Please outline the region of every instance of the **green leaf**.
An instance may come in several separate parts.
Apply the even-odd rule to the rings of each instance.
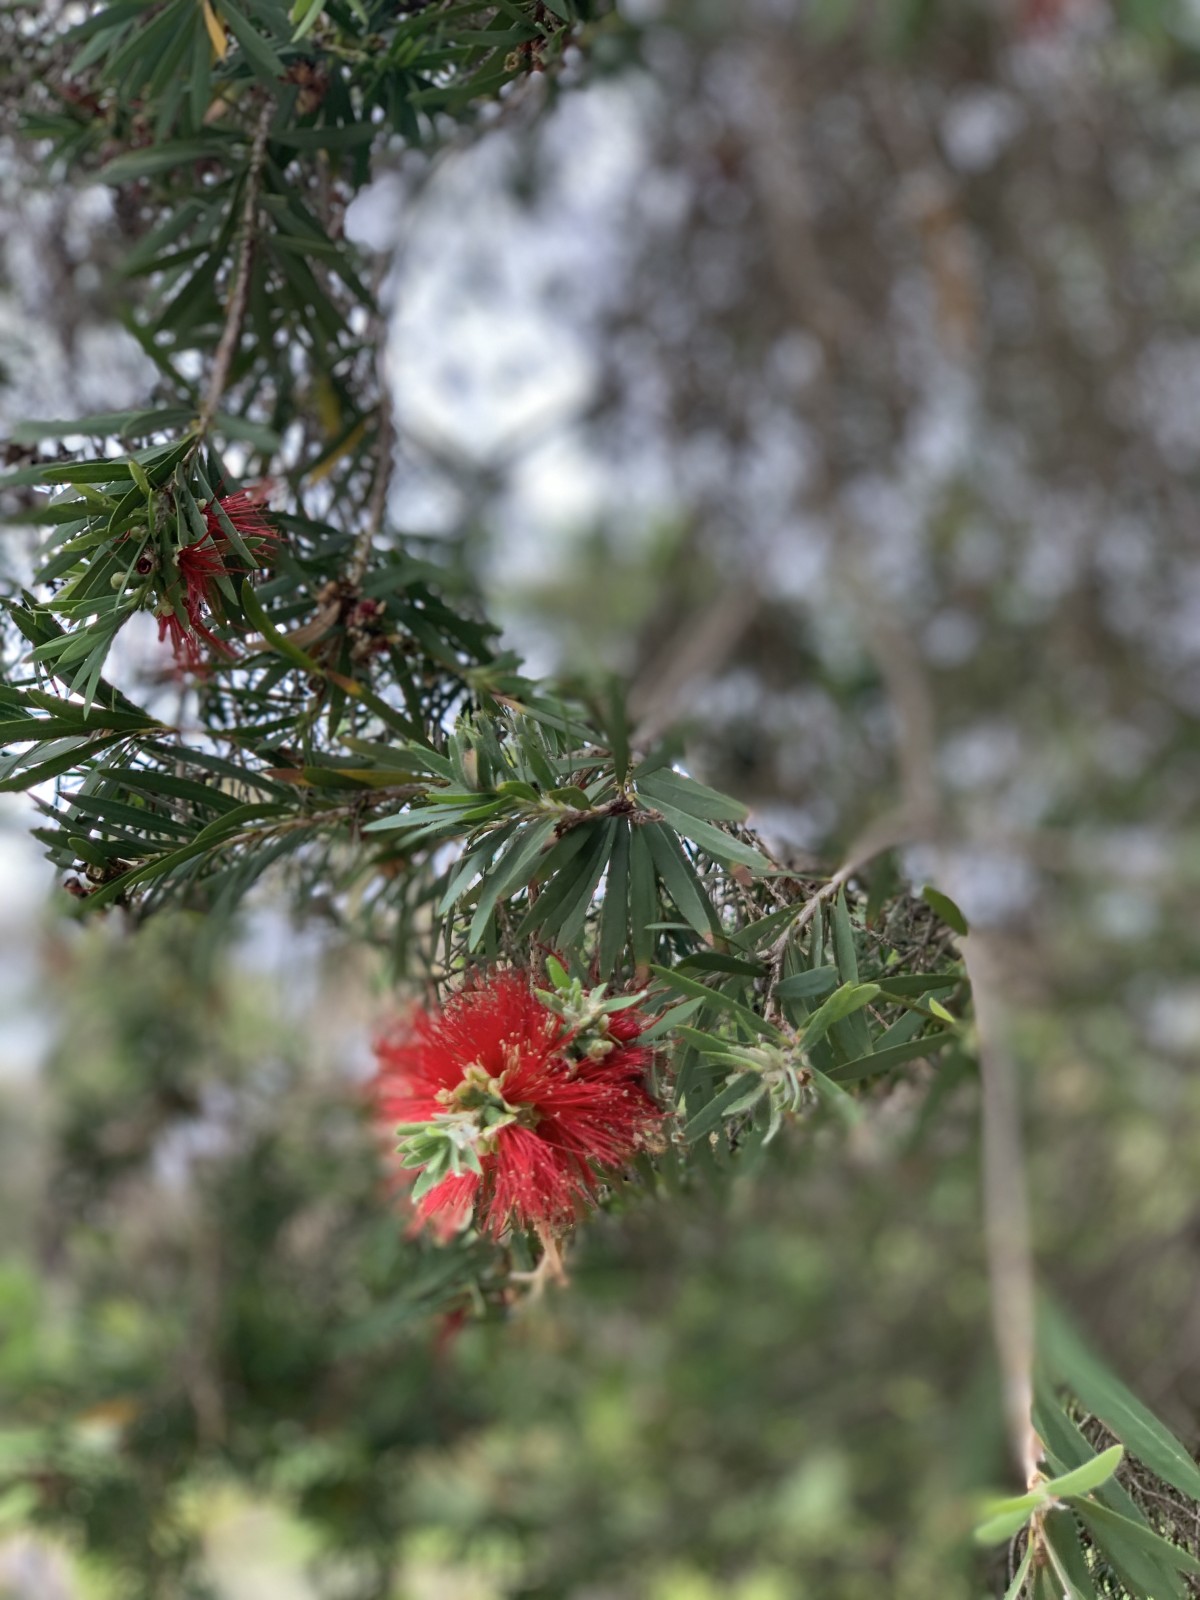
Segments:
[[[836,987],[838,982],[838,970],[831,966],[822,966],[783,979],[776,988],[776,996],[784,1002],[806,1001],[828,993]]]
[[[554,828],[553,819],[543,819],[524,830],[485,876],[468,934],[468,947],[473,950],[479,946],[497,903],[525,886],[534,874],[542,851],[552,836]]]
[[[1185,1448],[1137,1398],[1096,1359],[1061,1312],[1048,1303],[1042,1303],[1039,1320],[1040,1350],[1053,1376],[1071,1390],[1087,1410],[1101,1419],[1132,1453],[1161,1478],[1192,1499],[1200,1502],[1200,1469]]]
[[[744,1024],[750,1031],[782,1041],[784,1037],[778,1029],[755,1012],[719,989],[713,988],[687,977],[676,969],[666,968],[652,963],[650,969],[671,987],[688,996],[701,999],[710,1006],[724,1011]]]
[[[503,845],[513,837],[515,825],[494,829],[477,845],[465,853],[454,868],[449,871],[445,890],[436,910],[437,917],[443,917],[465,893],[476,876],[486,871]]]
[[[961,936],[967,936],[969,932],[967,921],[954,901],[934,887],[927,885],[922,892],[922,899],[948,927]]]
[[[662,824],[652,823],[644,826],[643,831],[650,846],[651,855],[659,876],[679,913],[700,936],[704,937],[720,926],[708,898],[676,839]]]
[[[805,1023],[802,1033],[802,1046],[807,1050],[824,1036],[831,1026],[871,1003],[880,993],[879,985],[871,983],[845,983],[829,997]]]
[[[102,751],[127,738],[128,734],[114,733],[87,742],[72,742],[71,747],[46,758],[34,765],[23,766],[0,780],[0,793],[24,790],[74,769],[81,768]]]
[[[244,51],[257,76],[271,84],[285,75],[286,69],[280,57],[251,23],[230,0],[221,0],[221,14]]]
[[[628,779],[630,764],[630,739],[624,695],[619,684],[614,682],[610,687],[603,724],[608,738],[614,778],[618,786],[624,786]]]
[[[619,819],[608,870],[601,915],[601,925],[598,952],[600,978],[610,980],[618,970],[627,940],[629,919],[629,867],[631,847],[631,829],[627,819]]]
[[[324,0],[297,0],[292,9],[290,15],[295,27],[293,42],[297,42],[303,38],[317,22],[324,8]]]
[[[1066,1469],[1081,1465],[1093,1458],[1093,1447],[1064,1409],[1043,1377],[1038,1376],[1035,1386],[1034,1422],[1039,1437],[1043,1440],[1050,1455]],[[1123,1515],[1141,1521],[1145,1520],[1136,1504],[1114,1476],[1101,1486],[1100,1498]]]
[[[649,844],[643,836],[644,830],[641,826],[630,826],[630,848],[629,907],[631,938],[635,963],[642,967],[650,962],[655,950],[655,935],[650,926],[656,919],[658,907],[654,867]]]
[[[843,889],[839,889],[831,914],[835,959],[842,981],[858,982],[858,966],[853,929]],[[835,1020],[831,1027],[831,1042],[838,1056],[855,1060],[872,1053],[873,1043],[866,1017],[854,1011],[847,1018]]]
[[[1048,1480],[1042,1487],[1047,1496],[1058,1499],[1088,1494],[1112,1477],[1124,1456],[1124,1448],[1120,1445],[1114,1445],[1097,1455],[1091,1460],[1055,1478]]]
[[[707,822],[692,818],[676,808],[659,801],[655,808],[664,821],[714,859],[729,865],[741,865],[758,874],[773,871],[771,863],[760,851]]]
[[[1088,1569],[1085,1555],[1081,1545],[1078,1527],[1070,1513],[1066,1511],[1055,1511],[1044,1517],[1043,1526],[1045,1546],[1056,1574],[1063,1586],[1064,1600],[1097,1600],[1097,1593]]]
[[[844,1089],[810,1063],[809,1068],[814,1089],[823,1105],[833,1111],[847,1128],[852,1128],[862,1120],[862,1108]]]
[[[1046,1563],[1034,1569],[1032,1600],[1064,1600],[1061,1587],[1051,1566]]]
[[[731,1081],[687,1122],[683,1131],[685,1140],[691,1143],[713,1132],[725,1118],[751,1108],[766,1092],[766,1087],[757,1073],[749,1072],[740,1074]]]
[[[1008,1542],[1029,1520],[1034,1510],[1044,1502],[1036,1496],[1022,1496],[1019,1500],[1015,1499],[1002,1510],[994,1509],[991,1515],[973,1530],[973,1536],[976,1542],[982,1545],[994,1545]]]
[[[1032,1564],[1033,1548],[1031,1544],[1027,1544],[1021,1560],[1017,1568],[1012,1582],[1005,1592],[1004,1600],[1018,1600],[1022,1593]]]
[[[203,139],[162,144],[132,151],[109,162],[99,170],[96,176],[98,181],[116,186],[127,182],[178,168],[202,160],[210,160],[223,154],[227,147],[227,141],[217,134]],[[87,429],[75,429],[82,432]]]
[[[701,1009],[703,1002],[700,998],[693,998],[668,1008],[640,1035],[641,1042],[653,1042],[673,1032]]]
[[[960,973],[951,973],[943,975],[917,973],[900,975],[886,972],[877,977],[887,997],[893,995],[905,998],[924,999],[931,994],[944,993],[952,990],[965,981]]]
[[[667,767],[662,767],[637,780],[637,790],[653,804],[660,801],[693,818],[709,821],[743,822],[749,812],[746,806]]]
[[[538,924],[544,938],[556,938],[565,949],[570,949],[579,937],[601,878],[611,856],[616,825],[614,819],[610,819],[596,831],[591,850],[584,856],[582,868],[568,895],[564,896],[560,911],[540,919]]]
[[[1080,1466],[1056,1478],[1044,1481],[1024,1495],[990,1501],[984,1511],[985,1520],[975,1531],[974,1538],[982,1544],[999,1543],[1009,1538],[1023,1526],[1033,1512],[1052,1501],[1088,1494],[1112,1477],[1125,1453],[1120,1445],[1111,1447]]]
[[[538,875],[544,886],[539,894],[531,902],[518,928],[519,936],[525,937],[541,928],[543,937],[551,937],[551,930],[556,929],[573,894],[578,890],[582,873],[586,874],[595,855],[598,833],[594,826],[584,825],[571,830],[557,841],[540,860]]]
[[[13,442],[29,443],[48,439],[57,440],[78,435],[124,438],[146,437],[156,432],[168,432],[185,426],[193,420],[194,414],[190,408],[177,407],[153,411],[129,411],[92,414],[73,419],[44,420],[21,422],[9,430]]]
[[[145,715],[94,704],[87,712],[78,701],[60,700],[50,695],[37,695],[38,704],[53,706],[56,714],[44,717],[32,716],[0,722],[0,745],[27,740],[41,742],[54,738],[96,731],[161,732],[163,727]]]
[[[137,884],[151,882],[172,872],[178,867],[236,838],[246,824],[252,821],[283,814],[286,807],[263,803],[237,806],[234,810],[208,824],[189,844],[144,862],[94,891],[88,898],[89,907],[98,907],[117,898],[127,889]]]
[[[829,1076],[841,1086],[880,1073],[890,1071],[912,1060],[926,1058],[940,1052],[959,1038],[956,1031],[944,1030],[899,1044],[876,1050],[830,1069]]]
[[[1200,1562],[1190,1552],[1171,1543],[1145,1524],[1123,1516],[1096,1499],[1072,1500],[1072,1507],[1100,1550],[1108,1557],[1130,1586],[1155,1597],[1183,1597],[1186,1589],[1175,1575],[1177,1571],[1200,1576]]]
[[[762,963],[745,960],[716,951],[704,950],[685,956],[678,964],[678,970],[721,972],[756,979],[764,976],[766,969]]]
[[[281,145],[285,148],[301,150],[345,149],[368,145],[378,133],[378,128],[370,122],[353,122],[342,125],[329,124],[314,128],[287,128],[272,132],[271,143]],[[321,8],[319,4],[314,16],[319,17]]]
[[[321,669],[318,663],[276,629],[267,614],[250,579],[246,578],[242,582],[240,598],[242,609],[247,619],[259,632],[270,649],[310,674],[321,675]]]
[[[271,455],[278,451],[282,444],[281,435],[272,428],[252,419],[234,415],[224,411],[218,411],[214,419],[215,427],[227,439],[248,444],[264,454]]]

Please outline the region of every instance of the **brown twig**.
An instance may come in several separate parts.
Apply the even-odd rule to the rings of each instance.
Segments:
[[[369,562],[373,541],[384,522],[392,476],[395,435],[392,395],[387,365],[386,348],[389,318],[386,312],[376,311],[372,331],[375,343],[378,431],[375,448],[375,471],[364,515],[366,520],[356,540],[346,575],[349,583],[356,587],[361,583]],[[382,293],[384,273],[382,269],[376,276],[375,297],[377,304]]]
[[[258,207],[268,134],[275,103],[268,98],[261,108],[254,132],[240,224],[240,243],[233,281],[227,304],[225,321],[214,357],[212,371],[199,419],[198,433],[202,437],[210,428],[228,383],[231,366],[240,342],[247,307],[256,231]]]
[[[381,387],[378,406],[379,430],[376,448],[376,466],[370,494],[365,511],[365,523],[357,538],[346,575],[348,583],[356,587],[360,584],[367,568],[374,538],[383,524],[391,480],[394,431],[390,395],[385,387]]]
[[[766,953],[769,974],[767,992],[768,1004],[773,1004],[774,992],[782,976],[784,958],[788,944],[815,916],[824,903],[835,896],[866,864],[884,851],[910,841],[912,835],[904,824],[906,813],[884,816],[863,833],[841,867],[799,907],[794,917],[789,920]]]

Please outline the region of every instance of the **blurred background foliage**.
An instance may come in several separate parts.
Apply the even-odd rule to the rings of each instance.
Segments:
[[[938,826],[893,864],[919,882],[935,847],[949,887],[1003,956],[1004,1002],[1022,1064],[1038,1265],[1098,1348],[1194,1451],[1200,1428],[1200,994],[1195,906],[1200,880],[1200,519],[1198,515],[1200,18],[1186,0],[642,4],[588,21],[582,51],[484,139],[380,160],[373,202],[347,225],[394,260],[392,364],[400,427],[393,518],[453,544],[519,645],[547,671],[621,671],[646,727],[684,719],[696,770],[745,799],[780,848],[827,866],[899,811],[937,812]],[[13,945],[40,942],[35,1009],[50,1040],[41,1072],[5,1074],[0,1189],[7,1258],[0,1281],[0,1592],[18,1596],[687,1600],[998,1595],[1009,1575],[970,1547],[971,1495],[1005,1470],[980,1246],[974,1078],[950,1082],[933,1108],[920,1080],[867,1100],[865,1121],[846,1139],[793,1132],[741,1167],[616,1205],[577,1242],[570,1290],[480,1321],[444,1320],[463,1263],[403,1233],[362,1107],[366,1045],[395,977],[336,932],[296,928],[265,886],[250,924],[221,952],[186,918],[138,931],[19,918]],[[113,342],[101,275],[123,225],[97,189],[46,196],[4,146],[0,416],[119,404],[145,380],[136,350]]]

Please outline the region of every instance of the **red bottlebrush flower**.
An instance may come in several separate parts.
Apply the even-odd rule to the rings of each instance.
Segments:
[[[253,490],[244,489],[220,498],[205,507],[204,513],[209,536],[218,550],[228,549],[228,535],[218,511],[222,512],[252,554],[261,558],[260,565],[269,559],[270,549],[279,539],[278,531],[265,512],[263,495]],[[256,544],[266,545],[266,549],[256,548]]]
[[[159,614],[159,641],[169,640],[178,665],[183,669],[196,671],[205,663],[199,645],[200,638],[225,656],[233,657],[232,649],[214,635],[204,622],[205,611],[212,609],[218,578],[228,570],[220,552],[208,536],[179,550],[176,559],[183,586],[183,609],[188,620],[186,626],[173,609]]]
[[[441,1012],[416,1011],[408,1024],[376,1045],[380,1068],[374,1089],[379,1115],[399,1128],[406,1164],[419,1169],[415,1191],[418,1215],[445,1237],[472,1219],[495,1238],[509,1227],[546,1230],[567,1225],[595,1195],[602,1177],[625,1164],[640,1150],[662,1114],[643,1086],[652,1052],[636,1042],[646,1023],[643,1015],[625,1008],[576,1026],[537,996],[527,973],[501,969],[481,976],[449,1001]]]
[[[179,550],[177,558],[179,572],[184,584],[184,607],[193,625],[198,625],[206,608],[211,609],[213,596],[218,580],[227,570],[221,553],[211,539],[207,537]]]
[[[218,639],[201,622],[182,623],[173,610],[158,614],[158,635],[160,643],[165,641],[170,643],[179,670],[199,671],[207,664],[198,640],[202,638],[218,650],[229,653],[229,647]]]
[[[214,635],[204,622],[205,615],[218,610],[218,582],[221,577],[244,573],[247,569],[232,547],[229,536],[213,502],[204,507],[206,533],[196,541],[179,549],[176,558],[183,589],[182,605],[187,624],[172,610],[159,615],[159,639],[169,640],[180,668],[196,671],[205,663],[198,642],[202,639],[223,655],[233,658],[233,649]],[[262,496],[252,490],[241,490],[215,501],[258,565],[266,565],[279,533],[264,513]]]

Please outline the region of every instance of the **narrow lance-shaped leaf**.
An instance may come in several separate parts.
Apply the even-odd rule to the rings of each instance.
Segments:
[[[1088,1349],[1061,1311],[1044,1302],[1039,1314],[1039,1349],[1054,1375],[1071,1389],[1085,1407],[1104,1422],[1119,1439],[1153,1471],[1178,1490],[1200,1503],[1200,1469],[1182,1444],[1165,1427]]]

